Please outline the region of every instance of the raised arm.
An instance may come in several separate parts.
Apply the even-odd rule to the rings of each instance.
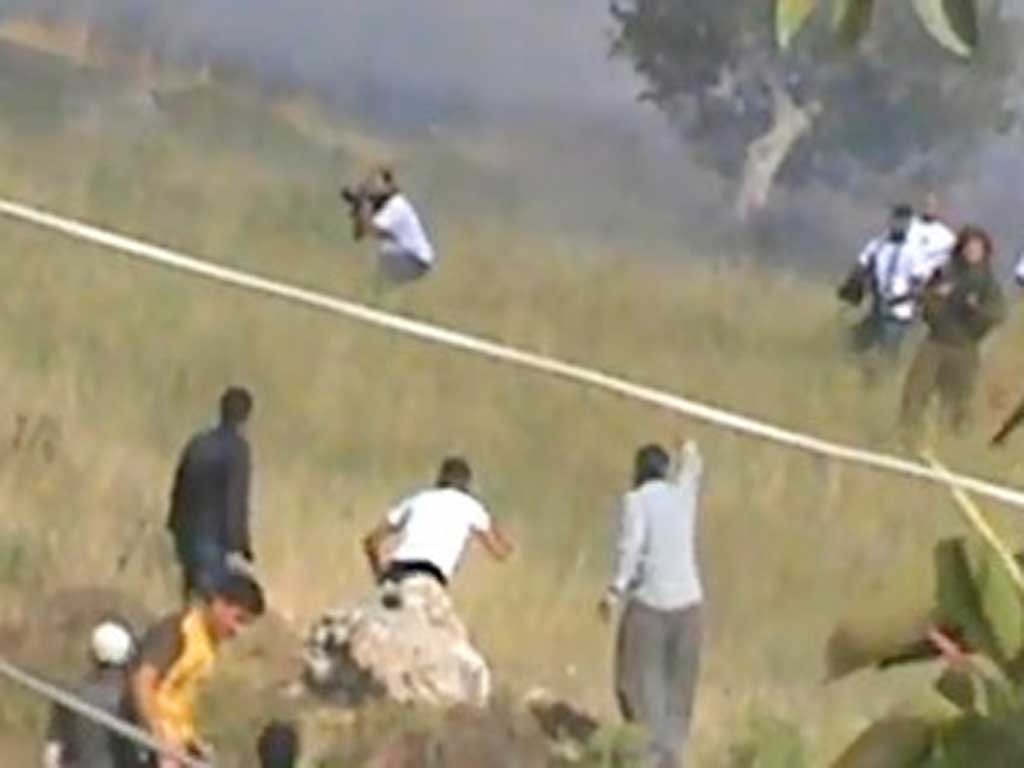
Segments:
[[[680,448],[678,454],[678,471],[676,477],[677,484],[694,484],[702,481],[705,466],[703,457],[696,442],[688,439]]]
[[[351,211],[352,217],[352,229],[353,239],[357,242],[361,241],[372,227],[372,215],[373,217],[372,205],[364,197],[360,197],[354,204]]]

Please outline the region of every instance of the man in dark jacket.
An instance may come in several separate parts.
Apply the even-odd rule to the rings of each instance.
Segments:
[[[226,574],[230,556],[240,556],[251,564],[253,557],[249,527],[249,495],[251,471],[250,449],[244,431],[253,407],[253,398],[246,389],[231,387],[223,394],[220,401],[220,424],[193,437],[185,448],[179,461],[172,491],[168,527],[174,539],[178,558],[182,568],[186,597],[195,593],[208,594]]]
[[[972,401],[980,365],[979,345],[990,331],[1004,319],[1006,310],[1002,293],[992,269],[993,248],[989,236],[979,228],[967,227],[961,233],[948,266],[935,275],[926,288],[922,299],[923,317],[929,329],[929,335],[918,350],[907,377],[903,393],[901,418],[905,441],[911,449],[920,447],[921,431],[928,404],[937,393],[954,430],[961,433],[969,425]]]

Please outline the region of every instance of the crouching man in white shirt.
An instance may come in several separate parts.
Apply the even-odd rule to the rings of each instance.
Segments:
[[[395,702],[447,707],[457,705],[486,706],[493,690],[490,667],[484,654],[475,646],[468,630],[456,612],[448,588],[470,539],[475,539],[499,561],[509,557],[514,547],[495,525],[483,505],[470,494],[471,470],[465,459],[445,459],[435,486],[398,503],[363,539],[363,546],[378,587],[373,595],[353,608],[327,612],[313,627],[305,647],[306,675],[317,691],[346,694],[353,703],[376,691]],[[374,683],[367,689],[367,678]]]
[[[514,546],[492,520],[486,509],[470,492],[472,473],[469,465],[463,458],[447,458],[442,464],[435,487],[416,494],[397,505],[364,539],[364,548],[371,570],[379,583],[397,585],[412,577],[429,577],[447,589],[457,569],[467,544],[471,538],[479,542],[496,560],[503,561],[511,555]],[[386,561],[381,551],[391,538],[397,538],[397,543]]]
[[[431,271],[436,261],[435,251],[420,217],[409,200],[401,191],[392,171],[381,168],[363,185],[364,193],[363,203],[358,207],[355,235],[358,241],[368,234],[372,235],[378,243],[379,264],[382,275],[393,282],[409,282],[423,277]]]

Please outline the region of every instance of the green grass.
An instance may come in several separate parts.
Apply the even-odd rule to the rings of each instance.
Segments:
[[[221,387],[240,380],[256,391],[257,551],[275,610],[300,631],[320,609],[361,594],[370,584],[358,551],[357,538],[395,498],[428,481],[441,455],[464,451],[480,471],[482,494],[523,546],[515,562],[502,568],[472,557],[456,588],[458,604],[511,692],[544,684],[610,717],[610,636],[592,610],[607,573],[611,515],[637,443],[694,435],[710,463],[700,537],[708,594],[709,629],[694,741],[698,766],[724,766],[752,710],[796,722],[808,743],[809,765],[820,765],[862,725],[914,687],[916,676],[859,679],[830,688],[821,687],[823,641],[835,619],[866,606],[890,607],[930,586],[928,562],[935,537],[960,525],[943,492],[916,483],[828,463],[703,426],[621,399],[134,262],[5,221],[0,226],[0,625],[29,621],[48,605],[43,596],[84,585],[118,586],[158,613],[174,605],[175,574],[159,528],[175,454],[191,431],[207,422]],[[181,117],[156,129],[79,134],[54,122],[46,131],[26,130],[23,113],[46,105],[45,82],[14,89],[11,78],[30,78],[35,69],[23,66],[0,83],[6,98],[0,138],[0,192],[251,270],[597,367],[802,430],[893,451],[897,378],[868,393],[840,349],[845,325],[827,286],[673,240],[651,247],[652,231],[641,225],[608,245],[590,231],[534,226],[527,210],[501,217],[481,196],[493,186],[453,149],[425,142],[406,174],[434,217],[444,257],[437,275],[407,290],[379,294],[373,286],[371,257],[351,245],[333,188],[356,169],[357,150],[317,148],[279,126],[248,126],[245,140],[233,143],[231,104],[205,108],[201,124]],[[993,344],[980,419],[987,428],[998,415],[989,401],[1001,386],[1016,394],[1024,328],[1017,317]],[[1024,483],[1024,468],[1012,453],[986,454],[979,438],[940,447],[953,465]],[[0,732],[30,739],[40,723],[39,706],[18,695],[0,706]],[[217,714],[228,755],[241,754],[237,736],[261,714],[260,699],[254,706]],[[49,419],[51,452],[39,441],[11,450],[16,414]],[[156,524],[124,579],[114,579],[114,562],[142,517]],[[39,650],[25,657],[68,676],[77,668],[77,658]],[[220,695],[258,668],[238,654],[227,664]],[[1016,534],[1018,516],[1004,515],[999,522]],[[473,194],[430,195],[447,185]],[[686,253],[675,259],[646,258],[652,253]]]

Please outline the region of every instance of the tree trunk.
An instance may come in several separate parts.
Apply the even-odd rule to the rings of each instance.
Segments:
[[[779,171],[799,141],[812,130],[814,120],[821,110],[821,104],[815,101],[806,107],[798,107],[783,84],[776,77],[769,82],[773,104],[773,125],[769,131],[751,143],[748,147],[736,208],[738,218],[746,223],[753,214],[765,207]]]

